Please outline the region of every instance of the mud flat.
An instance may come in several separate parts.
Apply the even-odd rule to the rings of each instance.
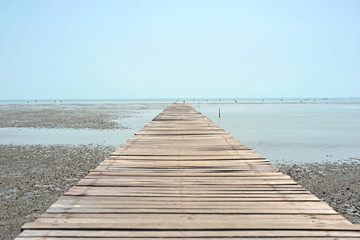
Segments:
[[[86,175],[89,170],[94,168],[116,149],[112,146],[94,145],[17,145],[5,144],[0,146],[0,239],[12,239],[18,235],[21,227],[24,223],[33,221],[64,193]],[[136,132],[132,129],[135,121],[144,117],[144,112],[149,120],[166,107],[169,103],[123,103],[117,104],[104,103],[100,104],[0,104],[0,128],[25,128],[44,129],[83,129],[110,130],[130,128],[132,134]],[[305,164],[283,162],[276,164],[280,169],[354,223],[360,224],[360,160],[353,159],[348,161]],[[136,124],[144,125],[146,121],[140,121]]]
[[[103,103],[99,104],[93,103],[92,104],[88,103],[76,104],[73,103],[69,104],[2,104],[0,107],[0,128],[49,128],[58,129],[88,129],[105,130],[126,129],[130,126],[120,123],[119,120],[130,117],[139,113],[152,109],[159,109],[159,111],[167,106],[169,103]]]
[[[112,147],[99,145],[51,145],[47,146],[37,145],[0,145],[0,239],[12,239],[20,233],[21,226],[26,222],[34,221],[37,217],[47,209],[65,192],[74,185],[87,174],[89,170],[94,168],[116,148]]]
[[[304,187],[316,195],[320,199],[325,202],[338,212],[348,219],[351,222],[355,224],[360,224],[360,159],[350,159],[346,161],[299,164],[293,163],[280,163],[275,165],[284,173],[288,175]]]

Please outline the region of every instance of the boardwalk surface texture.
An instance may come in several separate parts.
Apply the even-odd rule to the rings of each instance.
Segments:
[[[259,239],[310,239],[314,238],[329,239],[360,239],[360,225],[353,225],[327,205],[296,183],[288,176],[283,174],[266,159],[242,144],[203,115],[186,104],[177,103],[169,106],[153,120],[76,185],[67,192],[34,222],[25,224],[22,232],[17,239],[106,239]]]

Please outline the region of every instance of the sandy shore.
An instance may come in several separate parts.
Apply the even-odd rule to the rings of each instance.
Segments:
[[[48,146],[34,145],[17,146],[9,145],[0,145],[0,235],[0,239],[12,239],[20,233],[20,228],[24,223],[33,221],[53,203],[65,192],[74,185],[88,173],[88,170],[93,169],[111,153],[115,150],[114,147],[95,145],[52,145]]]
[[[277,164],[278,168],[308,190],[315,194],[320,199],[325,202],[338,212],[348,219],[351,222],[355,224],[360,224],[360,159],[350,159],[346,161],[331,162],[313,163],[304,164],[286,163]]]

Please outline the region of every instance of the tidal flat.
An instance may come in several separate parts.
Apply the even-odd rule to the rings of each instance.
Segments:
[[[94,168],[119,146],[150,121],[167,106],[170,102],[142,103],[129,103],[31,104],[0,104],[0,129],[21,129],[19,137],[24,139],[23,143],[14,143],[10,141],[0,144],[0,239],[12,239],[18,235],[21,227],[24,223],[33,221],[64,193],[86,175],[89,170]],[[282,117],[279,125],[288,129],[275,129],[273,123],[278,121],[280,115],[284,113],[289,114],[289,106],[283,104],[253,105],[240,105],[222,106],[223,115],[221,119],[217,118],[218,104],[194,105],[194,106],[241,141],[248,140],[249,144],[245,143],[271,160],[285,158],[285,161],[275,162],[278,168],[314,194],[352,222],[360,224],[359,204],[360,200],[360,161],[356,159],[339,161],[335,159],[338,155],[334,154],[330,162],[318,161],[314,158],[313,162],[289,161],[283,155],[287,152],[299,151],[299,144],[285,144],[281,137],[288,139],[282,132],[294,131],[293,124],[287,127],[288,117]],[[335,128],[342,133],[335,135],[338,141],[333,144],[346,143],[346,136],[352,136],[349,147],[343,148],[351,156],[357,156],[354,145],[358,146],[358,128],[352,128],[353,135],[349,135],[349,131],[344,128]],[[344,116],[343,109],[357,113],[345,124],[351,128],[352,119],[357,117],[358,111],[352,103],[349,110],[349,105],[336,105],[336,109],[331,108],[331,114],[335,111],[336,115]],[[45,144],[38,144],[32,140],[30,144],[27,139],[35,139],[34,135],[22,136],[24,129],[35,131],[40,130],[39,138],[46,135],[54,140],[50,142],[45,137]],[[318,119],[302,110],[298,118],[304,123],[303,119],[311,119],[312,123]],[[276,147],[260,141],[265,137],[269,138],[268,142],[274,142],[274,136],[279,138]],[[90,133],[85,141],[74,142],[79,136],[78,129],[82,135]],[[61,131],[66,131],[66,143],[57,144],[59,136],[65,134]],[[270,123],[275,130],[264,135],[263,128],[267,128]],[[329,133],[334,125],[330,122],[329,127],[323,126],[323,132]],[[255,126],[247,123],[254,123],[254,118],[258,121],[266,119],[266,124],[262,122]],[[314,105],[306,106],[294,106],[303,109],[313,109]],[[296,143],[299,139],[299,135],[293,134],[291,139]],[[317,106],[315,114],[324,115]],[[292,148],[286,151],[278,146],[288,146]],[[333,142],[334,137],[330,134],[326,137]],[[307,133],[306,126],[298,130]],[[303,143],[306,136],[300,135],[300,139]],[[244,118],[252,117],[249,121],[242,122]],[[95,141],[97,135],[101,135],[101,140]],[[330,105],[326,105],[325,111],[329,112]],[[104,142],[102,138],[114,140]],[[322,136],[322,132],[318,132],[316,136]],[[311,149],[318,151],[317,145]],[[328,149],[337,149],[332,145]],[[294,115],[290,120],[294,123]],[[11,138],[4,135],[5,140]],[[322,117],[318,122],[324,122]],[[336,117],[339,124],[341,119]],[[297,155],[304,155],[301,151]],[[243,134],[250,130],[249,134]],[[311,157],[305,156],[311,161]]]
[[[132,112],[126,105],[112,104],[32,104],[8,104],[1,106],[0,123],[0,128],[46,128],[59,129],[63,128],[70,129],[97,129],[104,130],[125,129],[125,126],[113,120],[129,117]]]

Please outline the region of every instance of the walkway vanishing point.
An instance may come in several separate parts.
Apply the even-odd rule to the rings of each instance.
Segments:
[[[266,159],[242,144],[203,115],[186,104],[174,103],[167,108],[133,137],[66,193],[34,222],[25,224],[22,232],[17,239],[144,239],[273,239],[310,239],[314,238],[329,239],[360,239],[360,225],[353,225],[323,202],[282,173]]]

